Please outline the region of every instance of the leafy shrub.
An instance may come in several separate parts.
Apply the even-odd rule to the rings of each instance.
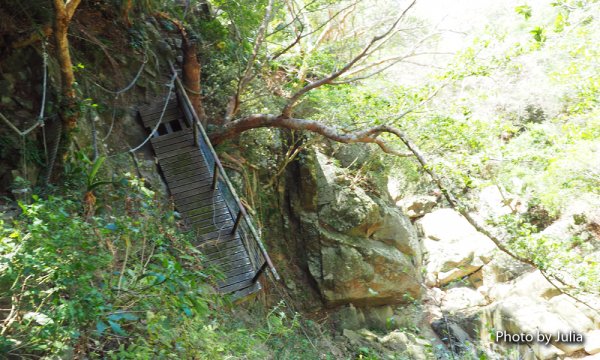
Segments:
[[[205,319],[210,307],[218,303],[210,285],[216,273],[207,271],[202,265],[202,256],[175,227],[175,213],[164,208],[152,192],[143,186],[140,180],[130,177],[124,186],[102,196],[115,199],[103,215],[87,219],[82,213],[81,194],[74,191],[68,196],[50,196],[46,199],[35,196],[32,205],[20,205],[23,212],[14,224],[3,224],[0,246],[0,303],[12,307],[2,329],[3,340],[0,344],[0,352],[11,355],[30,354],[68,356],[81,353],[102,356],[141,336],[146,339],[147,351],[170,352],[180,346],[177,342],[155,344],[153,334],[166,333],[188,319]]]

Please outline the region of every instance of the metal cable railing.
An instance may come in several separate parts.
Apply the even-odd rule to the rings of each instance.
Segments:
[[[201,151],[213,178],[212,185],[213,189],[219,189],[223,198],[232,217],[235,221],[232,233],[237,232],[240,236],[245,247],[249,255],[255,274],[252,282],[256,282],[263,272],[268,268],[276,280],[279,280],[279,276],[262,242],[258,233],[230,181],[195,111],[176,70],[171,63],[171,69],[175,77],[175,81],[179,102],[187,121],[192,127],[194,135],[195,143]]]

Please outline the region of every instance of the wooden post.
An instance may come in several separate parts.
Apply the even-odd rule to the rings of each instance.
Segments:
[[[260,276],[268,266],[269,266],[267,261],[266,260],[258,270],[254,276],[252,280],[252,283],[256,283],[256,282]]]
[[[213,175],[212,184],[211,186],[212,190],[216,190],[217,186],[217,181],[219,173],[219,171],[216,161],[215,164],[213,171]]]
[[[236,220],[234,224],[234,226],[231,233],[234,234],[235,234],[239,225],[243,215],[241,210],[239,211],[238,211]]]

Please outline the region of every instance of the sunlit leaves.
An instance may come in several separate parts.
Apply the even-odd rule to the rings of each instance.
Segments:
[[[540,26],[537,26],[530,30],[531,35],[532,33],[533,38],[537,43],[541,44],[545,42],[547,38],[546,36],[546,32],[544,28]]]
[[[532,10],[530,6],[528,5],[520,5],[515,8],[515,12],[523,16],[525,20],[528,20],[532,15]]]

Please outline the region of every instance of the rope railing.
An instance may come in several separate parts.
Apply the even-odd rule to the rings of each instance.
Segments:
[[[202,125],[195,111],[176,70],[171,62],[170,64],[171,68],[175,80],[175,84],[182,109],[185,116],[191,125],[193,130],[195,144],[203,154],[206,161],[207,168],[212,170],[213,178],[213,189],[219,188],[231,214],[235,220],[232,233],[238,231],[250,256],[250,260],[255,270],[255,275],[252,282],[256,282],[263,272],[268,268],[276,280],[280,278],[267,252],[253,223],[244,206],[241,202],[216,153],[203,126]]]

